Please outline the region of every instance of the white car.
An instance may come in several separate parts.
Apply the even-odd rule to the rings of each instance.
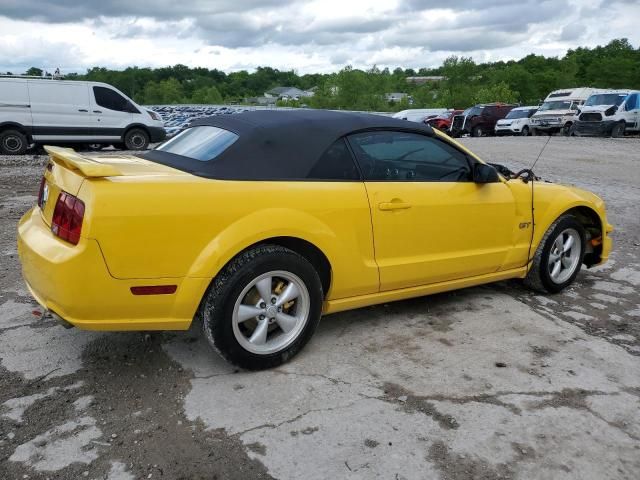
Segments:
[[[14,76],[0,76],[0,154],[24,154],[30,144],[67,144],[102,145],[113,144],[118,147],[134,150],[146,149],[150,142],[158,142],[166,138],[163,122],[157,113],[141,107],[117,89],[105,83]]]
[[[535,114],[538,109],[537,106],[514,107],[504,118],[497,121],[495,128],[495,133],[497,136],[506,135],[518,135],[527,136],[531,134],[530,118]]]
[[[624,136],[625,132],[640,132],[640,91],[624,90],[612,90],[590,96],[585,103],[577,120],[574,124],[572,132],[578,135],[590,135],[620,137]]]

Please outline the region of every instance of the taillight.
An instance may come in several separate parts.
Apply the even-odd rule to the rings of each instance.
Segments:
[[[84,214],[85,206],[83,201],[72,195],[63,191],[58,197],[55,207],[52,219],[51,229],[54,234],[60,238],[70,243],[75,245],[79,242]]]

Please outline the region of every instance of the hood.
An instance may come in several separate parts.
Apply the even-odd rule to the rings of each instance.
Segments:
[[[585,106],[581,108],[581,113],[593,112],[602,113],[615,105],[594,105],[592,106]]]
[[[531,118],[537,118],[549,116],[564,116],[572,114],[577,111],[573,110],[547,110],[543,111],[539,111],[534,114]]]

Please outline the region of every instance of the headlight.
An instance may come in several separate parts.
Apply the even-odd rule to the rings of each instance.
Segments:
[[[152,119],[158,121],[162,121],[162,119],[159,114],[151,110],[147,110],[148,113]]]

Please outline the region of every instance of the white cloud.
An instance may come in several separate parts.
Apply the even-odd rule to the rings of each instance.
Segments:
[[[132,65],[157,67],[179,63],[231,71],[266,65],[281,69],[295,69],[301,73],[335,71],[349,63],[365,69],[376,63],[381,68],[438,66],[446,56],[453,54],[471,56],[480,61],[520,58],[528,54],[561,55],[570,47],[603,45],[614,38],[628,37],[634,45],[640,44],[640,31],[637,27],[640,5],[637,1],[615,0],[604,2],[600,0],[522,0],[515,4],[509,0],[453,0],[449,2],[422,0],[375,1],[301,0],[286,2],[275,0],[236,0],[176,2],[172,0],[107,0],[82,2],[33,0],[4,0],[0,16],[0,70],[20,72],[32,65],[53,71],[58,66],[65,72],[80,71],[93,66],[120,68]]]

